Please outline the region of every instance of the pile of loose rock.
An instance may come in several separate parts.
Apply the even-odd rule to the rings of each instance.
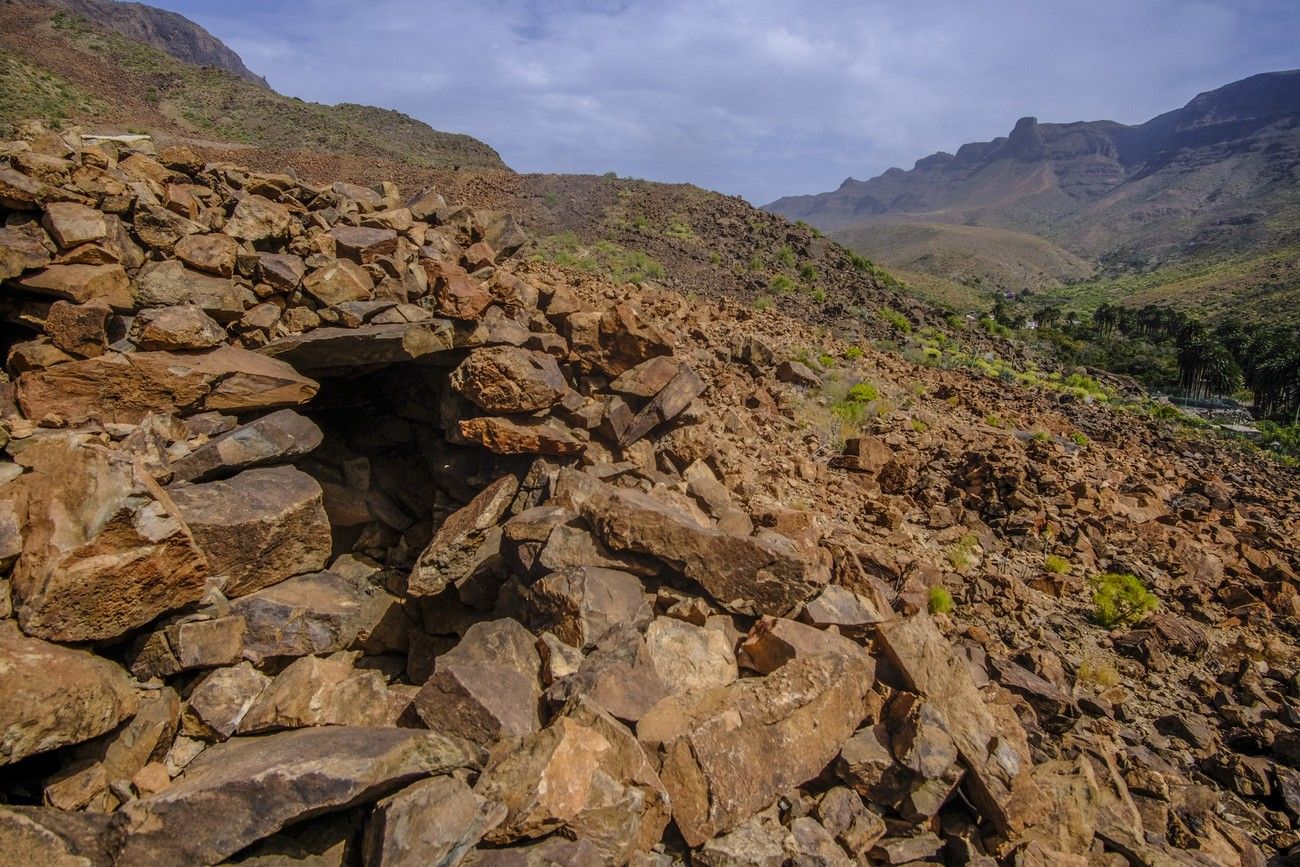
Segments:
[[[771,394],[719,408],[706,392],[777,381],[773,348],[751,335],[708,343],[719,323],[690,327],[695,311],[650,315],[667,301],[628,287],[619,298],[581,290],[518,260],[525,240],[509,217],[449,205],[433,191],[406,198],[394,187],[319,186],[202,161],[182,147],[150,155],[48,134],[0,146],[0,273],[10,376],[0,397],[8,458],[0,468],[0,849],[14,862],[106,865],[247,863],[540,865],[978,863],[1262,864],[1252,839],[1221,817],[1216,792],[1153,755],[1143,768],[1106,733],[1078,725],[1079,701],[1033,660],[988,659],[974,640],[953,641],[884,552],[826,532],[799,509],[759,509],[734,467],[748,458],[700,432],[749,436],[781,415]],[[1015,461],[937,453],[927,466],[904,441],[853,439],[839,477],[882,511],[856,516],[890,533],[892,497],[951,530],[966,505],[989,534],[1022,534],[1014,518],[1064,484],[1049,471],[1034,474],[1033,497]],[[1148,646],[1166,648],[1186,637],[1175,619],[1150,623]],[[1245,758],[1222,772],[1235,781],[1256,771]],[[953,495],[926,498],[936,472]]]

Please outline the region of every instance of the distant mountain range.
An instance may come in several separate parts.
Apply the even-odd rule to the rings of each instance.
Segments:
[[[955,153],[940,152],[918,160],[910,171],[893,168],[870,180],[846,179],[835,192],[782,198],[765,209],[807,222],[888,265],[964,284],[1016,289],[1080,280],[1080,261],[1094,266],[1101,277],[1156,271],[1190,263],[1238,263],[1300,245],[1300,70],[1260,74],[1199,95],[1184,106],[1132,127],[1111,121],[1040,123],[1033,116],[1020,119],[1007,137],[962,145]],[[1051,245],[1038,250],[1025,243],[1026,232]],[[1000,260],[1003,245],[1015,247],[1011,264]],[[980,249],[973,251],[971,227],[979,227]]]

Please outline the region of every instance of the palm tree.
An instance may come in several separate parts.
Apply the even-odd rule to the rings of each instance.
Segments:
[[[1189,397],[1231,394],[1239,388],[1242,378],[1241,372],[1231,352],[1202,323],[1193,321],[1184,327],[1178,338],[1177,360],[1180,374],[1180,386]]]
[[[1118,309],[1109,303],[1103,303],[1094,312],[1092,319],[1099,332],[1104,335],[1109,335],[1114,329],[1119,321],[1119,316]]]

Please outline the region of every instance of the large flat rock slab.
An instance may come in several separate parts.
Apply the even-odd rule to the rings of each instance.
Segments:
[[[301,405],[313,397],[319,386],[284,363],[237,347],[226,346],[186,354],[162,352],[114,353],[25,373],[18,379],[17,398],[24,415],[37,421],[48,418],[76,424],[95,419],[104,422],[137,423],[150,412],[173,414],[213,410],[230,413],[242,413]]]
[[[154,867],[161,864],[214,864],[297,820],[375,800],[417,779],[481,764],[480,752],[469,744],[432,732],[393,728],[364,728],[341,726],[303,729],[260,737],[232,739],[202,752],[168,790],[130,803],[121,809],[127,818],[126,838],[117,862],[122,867]]]
[[[300,372],[321,375],[415,360],[446,353],[466,343],[468,329],[445,320],[434,320],[430,322],[366,325],[354,328],[324,327],[302,334],[288,336],[272,342],[258,350],[264,355],[285,362]]]

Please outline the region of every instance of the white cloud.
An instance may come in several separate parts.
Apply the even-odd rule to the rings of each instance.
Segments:
[[[1020,115],[1035,114],[1043,120],[1114,119],[1134,123],[1184,103],[1195,93],[1259,71],[1299,65],[1300,49],[1285,35],[1300,30],[1300,11],[1284,0],[1097,0],[1093,2],[1025,0],[930,0],[905,4],[883,0],[796,3],[762,0],[312,0],[305,2],[154,0],[197,20],[224,39],[281,92],[324,102],[358,101],[400,109],[443,129],[470,133],[490,143],[517,170],[621,173],[667,181],[687,181],[764,202],[780,195],[833,188],[847,173],[864,178],[935,151],[1005,134]]]

